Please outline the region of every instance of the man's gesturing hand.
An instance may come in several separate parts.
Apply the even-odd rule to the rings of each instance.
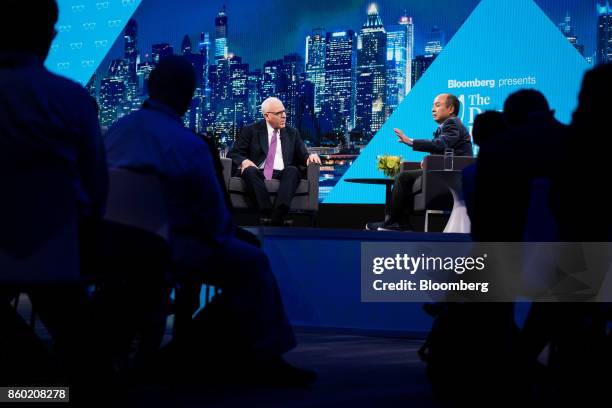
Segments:
[[[396,135],[397,135],[399,139],[398,142],[403,143],[409,146],[412,146],[413,144],[413,139],[410,138],[406,136],[402,130],[397,128],[394,128],[394,131]]]

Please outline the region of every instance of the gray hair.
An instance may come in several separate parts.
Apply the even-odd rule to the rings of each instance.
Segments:
[[[263,101],[261,105],[261,113],[264,114],[268,112],[270,104],[274,102],[277,102],[282,104],[282,102],[279,98],[275,97],[269,97]]]

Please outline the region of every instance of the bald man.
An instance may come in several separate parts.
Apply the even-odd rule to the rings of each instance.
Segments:
[[[408,145],[415,151],[427,152],[431,154],[443,155],[446,148],[453,148],[455,156],[472,156],[473,152],[470,134],[457,116],[460,110],[460,100],[453,94],[439,94],[434,100],[432,110],[432,118],[438,125],[432,139],[414,139],[406,136],[402,130],[396,128],[394,131],[398,138],[398,142]],[[395,180],[392,199],[388,209],[388,214],[384,222],[373,222],[366,225],[366,230],[411,230],[410,217],[414,204],[413,186],[416,180],[422,176],[422,170],[413,170],[400,173]]]

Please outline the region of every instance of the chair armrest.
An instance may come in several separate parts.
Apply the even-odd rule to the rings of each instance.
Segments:
[[[307,178],[309,186],[309,206],[312,210],[317,211],[319,206],[319,186],[320,168],[319,164],[312,163],[307,166]]]
[[[229,158],[220,158],[223,168],[223,178],[225,182],[225,185],[226,189],[229,189],[229,184],[231,176],[232,164],[232,160]]]
[[[424,171],[431,170],[443,170],[444,168],[444,156],[442,155],[433,155],[431,154],[424,157],[423,165],[423,169]]]
[[[429,155],[424,158],[423,170],[444,170],[444,155]],[[453,161],[453,166],[454,170],[462,170],[466,167],[476,162],[476,157],[468,156],[454,156]]]
[[[407,161],[401,163],[401,171],[420,170],[421,168],[421,163],[419,162],[407,162]]]

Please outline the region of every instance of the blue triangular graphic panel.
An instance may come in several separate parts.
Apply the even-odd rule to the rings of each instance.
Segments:
[[[384,186],[345,183],[344,178],[383,177],[382,173],[376,169],[376,156],[383,154],[401,155],[403,161],[420,161],[425,154],[415,152],[407,146],[398,143],[392,128],[400,128],[411,138],[431,138],[437,126],[431,117],[432,102],[437,94],[449,92],[459,96],[463,103],[461,113],[464,124],[470,128],[477,113],[486,110],[501,110],[505,99],[509,94],[522,88],[534,88],[544,93],[559,120],[568,123],[576,104],[582,76],[589,66],[554,24],[532,0],[516,0],[510,3],[504,0],[483,0],[477,7],[394,113],[390,117],[327,197],[324,203],[364,203],[375,204],[384,202]]]
[[[56,26],[58,34],[53,44],[45,65],[51,71],[74,80],[85,85],[109,51],[114,42],[138,7],[142,0],[58,0],[59,14],[59,20]]]

